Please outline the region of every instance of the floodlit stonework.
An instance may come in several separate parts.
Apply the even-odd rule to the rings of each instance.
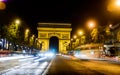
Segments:
[[[66,53],[67,51],[66,52],[66,47],[69,43],[70,42],[71,30],[72,32],[71,24],[69,23],[38,23],[38,28],[37,26],[38,34],[38,40],[41,44],[42,42],[42,49],[40,50],[45,51],[49,50],[49,42],[51,37],[56,36],[59,40],[59,52],[62,53]]]

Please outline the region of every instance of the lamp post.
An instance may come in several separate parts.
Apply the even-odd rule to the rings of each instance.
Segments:
[[[114,46],[115,38],[113,30],[113,27],[111,23],[109,26],[111,32],[112,38],[112,43]]]
[[[19,18],[18,20],[17,18],[14,22],[14,23],[16,30],[18,30],[20,22]]]
[[[74,49],[76,45],[76,41],[77,37],[75,34],[73,37],[73,49]]]
[[[88,37],[89,37],[88,40],[90,44],[91,42],[91,34],[92,30],[95,26],[95,22],[92,20],[91,20],[87,22],[88,28],[90,29],[90,33]]]
[[[21,20],[17,19],[15,21],[15,27],[16,37],[20,38],[19,37],[19,31],[20,33],[19,29],[20,21]],[[17,37],[17,35],[18,35],[18,36]]]
[[[70,39],[70,49],[71,51],[73,47],[72,46],[73,39]]]
[[[79,46],[81,44],[82,40],[83,31],[79,31],[80,38],[79,39]]]

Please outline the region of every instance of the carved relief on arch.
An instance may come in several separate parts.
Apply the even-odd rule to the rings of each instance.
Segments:
[[[39,33],[39,38],[47,38],[47,33]]]
[[[48,33],[48,38],[53,37],[51,36],[55,36],[59,38],[61,37],[61,34],[59,33]]]
[[[62,39],[69,39],[69,36],[71,35],[67,34],[62,34]]]
[[[64,44],[62,45],[67,46],[68,44],[68,42],[66,41],[62,43]]]

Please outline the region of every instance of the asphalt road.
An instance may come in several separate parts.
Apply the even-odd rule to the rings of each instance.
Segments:
[[[65,56],[56,56],[51,65],[48,72],[47,71],[47,75],[120,75],[120,63],[116,62],[108,61],[104,61],[102,60],[103,61],[98,60],[100,61],[95,60],[91,60],[87,59],[88,60],[84,59],[86,60],[82,59],[82,60],[71,57]]]

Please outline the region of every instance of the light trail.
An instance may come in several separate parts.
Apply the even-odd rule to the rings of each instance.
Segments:
[[[15,56],[13,57],[4,57],[0,58],[0,61],[12,60],[24,58],[34,57],[32,56]]]
[[[33,60],[32,58],[33,61],[32,62],[30,61],[23,64],[22,64],[10,69],[7,71],[3,73],[2,71],[1,74],[3,75],[38,75],[43,73],[49,63],[45,61],[44,62],[42,61],[47,59],[44,57],[45,58],[36,59],[36,56]]]

